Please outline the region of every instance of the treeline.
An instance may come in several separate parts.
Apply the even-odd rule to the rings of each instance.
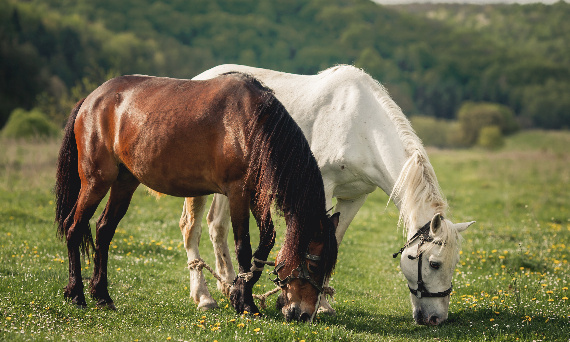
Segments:
[[[484,12],[490,23],[483,28],[453,21],[452,9],[445,16],[432,9],[413,13],[409,9],[380,6],[367,0],[174,0],[166,2],[143,0],[106,0],[90,1],[32,0],[26,1],[0,0],[0,127],[5,124],[11,111],[19,107],[27,109],[37,107],[61,124],[76,100],[113,75],[135,73],[190,78],[206,69],[222,63],[237,63],[297,73],[314,73],[339,63],[353,64],[363,68],[386,86],[407,115],[419,114],[446,119],[456,118],[459,108],[467,101],[499,103],[510,107],[525,127],[570,128],[570,58],[567,54],[568,24],[564,19],[570,17],[570,4],[510,6],[486,6]],[[509,32],[506,22],[515,24],[518,34]],[[465,14],[465,19],[480,15],[474,10]]]

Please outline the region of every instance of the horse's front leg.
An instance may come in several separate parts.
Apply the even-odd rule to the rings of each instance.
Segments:
[[[189,263],[195,260],[200,259],[199,246],[201,236],[202,228],[201,224],[207,198],[207,196],[201,196],[203,197],[186,198],[184,204],[182,215],[180,221],[180,226]],[[189,269],[190,283],[190,292],[192,297],[199,309],[206,310],[218,307],[217,303],[211,296],[208,290],[203,273],[198,269]]]
[[[247,312],[251,314],[260,313],[253,300],[252,289],[255,282],[259,279],[259,275],[251,274],[251,269],[252,251],[250,242],[249,225],[249,209],[250,205],[249,194],[240,187],[233,194],[229,195],[231,220],[234,236],[235,248],[239,269],[239,273],[230,291],[230,301],[232,305],[238,313],[242,313]]]
[[[252,266],[252,270],[257,280],[261,275],[265,264],[255,260],[266,261],[275,243],[275,238],[276,234],[270,213],[268,213],[265,218],[263,214],[254,203],[252,206],[252,212],[255,218],[260,231],[260,242],[254,254],[254,260]]]
[[[340,248],[340,244],[349,225],[367,198],[367,193],[358,197],[351,199],[346,199],[338,198],[335,211],[340,213],[340,220],[335,233],[337,241]],[[335,315],[336,311],[332,308],[325,295],[321,299],[318,311],[319,313],[323,313],[331,315]],[[326,279],[325,286],[328,286],[330,279]]]

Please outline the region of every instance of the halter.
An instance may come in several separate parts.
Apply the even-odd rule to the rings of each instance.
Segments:
[[[276,265],[272,273],[277,277],[271,280],[275,283],[275,285],[281,288],[285,287],[291,280],[297,279],[304,280],[308,282],[321,294],[323,291],[323,286],[316,283],[316,281],[311,277],[308,269],[305,262],[301,261],[299,265],[286,277],[284,279],[280,279],[278,273],[279,270],[284,267],[285,263],[283,262]],[[318,261],[322,258],[320,256],[314,255],[307,253],[305,256],[305,260]],[[298,275],[294,277],[293,272],[298,270]]]
[[[395,258],[407,248],[416,240],[420,237],[420,242],[417,250],[419,254],[415,257],[408,255],[408,258],[411,260],[418,259],[418,279],[417,283],[418,287],[417,289],[413,289],[408,285],[410,292],[414,295],[419,299],[423,297],[444,297],[448,296],[452,292],[453,286],[452,284],[447,290],[440,292],[433,293],[428,291],[422,278],[422,258],[423,252],[420,253],[420,250],[423,244],[427,242],[431,242],[439,245],[443,245],[444,243],[439,241],[435,243],[433,237],[429,236],[430,228],[431,221],[430,221],[418,230],[405,244],[398,252],[393,254],[393,258]]]

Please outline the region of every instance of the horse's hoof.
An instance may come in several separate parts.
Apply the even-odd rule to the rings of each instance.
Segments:
[[[198,306],[198,309],[204,311],[205,311],[218,308],[219,307],[217,303],[212,299],[208,299],[210,300],[201,300]]]
[[[64,298],[69,299],[71,299],[71,303],[78,308],[83,309],[87,307],[87,304],[84,296],[82,292],[79,293],[74,295],[73,293],[78,291],[75,291],[71,290],[67,287],[66,286],[64,293]]]
[[[96,307],[97,309],[104,310],[110,310],[114,311],[117,309],[112,301],[109,301],[101,300],[97,302]]]
[[[250,304],[244,303],[242,312],[240,313],[245,314],[254,315],[258,316],[260,313],[260,311],[257,306],[253,303]]]
[[[235,284],[231,287],[230,294],[230,303],[235,309],[238,314],[259,314],[259,310],[255,304],[253,298],[251,291],[251,288],[247,288],[245,285],[246,282],[241,278],[238,278]]]
[[[72,304],[78,309],[86,309],[87,307],[86,303],[76,303],[74,299],[72,302]]]
[[[336,315],[336,311],[332,308],[328,302],[324,302],[323,304],[322,302],[317,312],[320,314],[326,314],[331,316],[335,316]]]

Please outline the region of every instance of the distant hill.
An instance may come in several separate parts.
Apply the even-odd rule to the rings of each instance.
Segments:
[[[510,6],[382,6],[366,0],[180,0],[165,2],[145,0],[108,0],[65,2],[58,0],[0,1],[0,128],[13,108],[41,106],[60,122],[66,115],[72,102],[111,75],[137,73],[189,78],[217,64],[237,63],[298,73],[314,73],[339,63],[353,64],[363,68],[386,86],[407,114],[421,114],[444,118],[454,118],[459,107],[465,100],[498,102],[510,106],[526,125],[549,128],[570,127],[570,100],[563,99],[570,89],[569,58],[565,52],[568,37],[567,25],[562,19],[570,17],[570,4]],[[475,7],[484,8],[480,14]]]

